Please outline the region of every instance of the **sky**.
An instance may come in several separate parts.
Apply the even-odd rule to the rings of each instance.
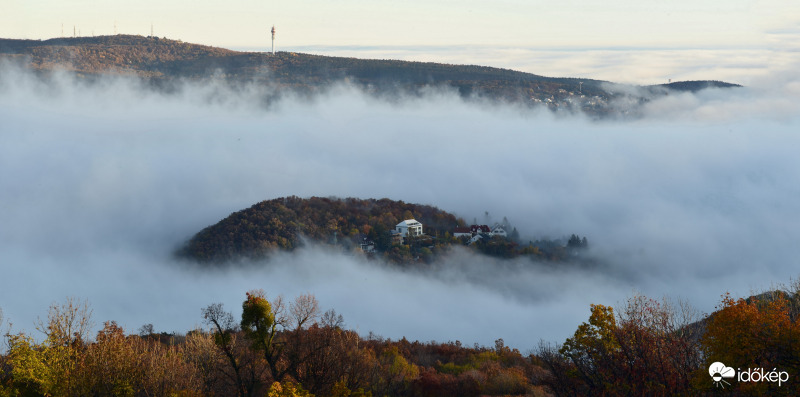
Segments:
[[[620,306],[635,293],[687,301],[701,313],[711,313],[725,292],[744,297],[797,279],[800,169],[796,148],[800,146],[800,81],[796,73],[773,76],[754,87],[675,94],[647,102],[639,119],[593,121],[583,117],[463,100],[454,92],[431,90],[422,96],[381,102],[345,84],[314,98],[285,96],[265,109],[259,105],[272,88],[262,85],[234,91],[220,85],[187,83],[173,94],[154,92],[138,81],[109,76],[90,85],[61,74],[45,81],[4,64],[0,71],[0,307],[14,331],[32,331],[36,318],[46,316],[48,306],[71,297],[89,300],[97,324],[114,319],[130,333],[150,322],[157,331],[182,333],[202,325],[201,308],[220,302],[237,317],[246,291],[261,288],[271,297],[314,293],[322,307],[342,314],[349,328],[394,339],[453,341],[490,346],[499,338],[524,352],[541,341],[562,342],[588,317],[590,303]],[[278,255],[265,262],[207,270],[173,259],[172,252],[199,230],[257,202],[289,195],[383,198],[433,205],[467,219],[506,216],[526,239],[586,235],[597,267],[543,264],[522,260],[503,262],[457,250],[428,272],[404,271],[318,246]]]
[[[787,58],[796,59],[800,41],[800,3],[787,0],[677,0],[668,2],[649,0],[568,1],[516,0],[487,1],[355,0],[277,1],[244,0],[233,2],[211,1],[113,0],[4,0],[0,5],[0,37],[38,39],[72,35],[74,30],[84,36],[120,33],[149,35],[151,30],[160,37],[248,51],[267,51],[270,47],[269,28],[277,26],[276,49],[333,55],[476,64],[508,68],[550,76],[594,78],[626,83],[650,84],[689,79],[727,80],[750,85],[753,75],[763,76],[786,66]]]

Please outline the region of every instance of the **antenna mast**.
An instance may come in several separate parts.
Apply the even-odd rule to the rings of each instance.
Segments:
[[[276,32],[274,24],[271,30],[272,38],[272,53],[274,56],[275,52],[274,42],[275,40],[275,34]]]

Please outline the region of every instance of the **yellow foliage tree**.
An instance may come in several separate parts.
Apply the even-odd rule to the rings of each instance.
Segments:
[[[8,336],[8,363],[12,369],[11,373],[17,389],[45,396],[69,396],[69,390],[65,387],[68,383],[67,378],[72,364],[70,359],[72,355],[71,347],[54,344],[52,340],[48,340],[41,344],[36,344],[30,336],[21,333]]]
[[[292,382],[285,382],[282,384],[279,382],[274,382],[271,386],[267,394],[268,397],[313,397],[314,395],[304,390],[301,386],[296,384]]]

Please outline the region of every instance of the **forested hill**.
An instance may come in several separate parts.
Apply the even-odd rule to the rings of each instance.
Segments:
[[[232,214],[219,222],[200,231],[179,251],[179,255],[203,262],[218,261],[240,257],[259,258],[276,249],[292,250],[302,245],[304,238],[312,241],[341,246],[345,248],[354,248],[364,236],[381,248],[387,249],[391,244],[389,233],[400,222],[406,219],[416,219],[424,225],[424,233],[431,236],[444,235],[457,226],[463,226],[464,222],[453,215],[431,206],[406,203],[402,201],[348,198],[344,199],[313,197],[306,199],[293,196],[260,202],[249,208]]]
[[[344,80],[378,89],[399,84],[408,88],[430,85],[445,84],[455,87],[465,94],[475,92],[493,96],[514,98],[524,94],[557,94],[559,89],[577,92],[582,81],[582,91],[588,95],[600,95],[605,92],[599,88],[600,81],[586,79],[552,78],[505,69],[470,65],[458,65],[390,60],[374,60],[313,55],[291,52],[278,52],[274,54],[262,52],[240,52],[155,37],[118,35],[93,37],[60,38],[41,41],[0,39],[0,54],[6,57],[24,58],[32,68],[48,70],[59,67],[82,73],[93,74],[111,72],[126,73],[155,78],[198,78],[216,76],[247,81],[258,80],[265,77],[280,85],[309,89]]]
[[[606,81],[587,79],[546,77],[507,69],[470,65],[458,65],[390,60],[374,60],[314,55],[291,52],[280,52],[273,54],[262,52],[241,52],[161,38],[126,35],[27,40],[0,39],[0,60],[14,60],[37,71],[64,69],[85,76],[113,73],[141,76],[159,84],[177,79],[197,79],[214,78],[234,82],[262,83],[303,92],[315,92],[341,81],[346,81],[376,95],[393,95],[399,92],[414,93],[427,86],[447,87],[456,90],[464,97],[479,97],[531,105],[542,105],[554,109],[578,109],[596,114],[610,112],[609,101],[622,94],[608,91]],[[723,87],[732,85],[718,82],[693,82],[687,85],[675,82],[665,88],[683,90],[698,87]]]

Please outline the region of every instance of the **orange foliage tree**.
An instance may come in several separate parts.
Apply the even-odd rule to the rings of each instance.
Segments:
[[[791,299],[797,297],[797,293],[771,292],[747,299],[734,299],[728,294],[724,295],[719,310],[708,318],[705,334],[702,339],[703,350],[707,363],[720,362],[737,370],[737,372],[763,368],[764,372],[784,371],[793,376],[800,374],[800,325],[793,317]],[[767,381],[743,382],[734,379],[731,385],[744,394],[757,395],[769,394],[800,395],[800,379],[780,383]],[[709,388],[713,387],[706,370],[707,366],[696,374],[696,384],[701,388]]]

